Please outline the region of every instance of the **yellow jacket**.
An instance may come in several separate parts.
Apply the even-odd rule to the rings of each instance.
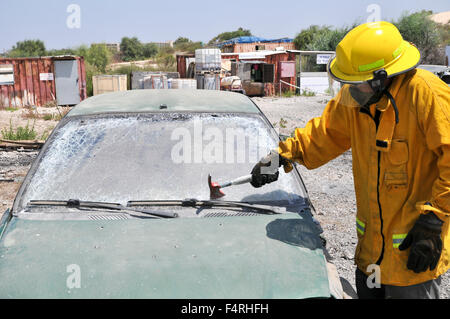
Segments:
[[[380,266],[382,284],[404,286],[421,283],[438,277],[448,270],[450,257],[449,217],[450,213],[450,87],[431,73],[420,69],[416,69],[394,78],[389,90],[396,102],[399,112],[399,124],[395,123],[394,109],[386,95],[377,103],[381,113],[378,130],[374,120],[376,105],[372,105],[369,112],[365,112],[360,108],[347,106],[357,106],[349,94],[348,85],[343,86],[337,96],[329,101],[321,117],[315,118],[308,122],[305,128],[296,128],[294,137],[279,143],[279,151],[282,156],[295,161],[311,169],[319,167],[352,147],[354,181],[357,204],[356,228],[358,239],[355,257],[355,261],[359,269],[369,275],[373,270],[368,272],[367,267],[378,262]],[[422,212],[433,211],[444,223],[442,230],[443,251],[438,266],[433,270],[417,274],[406,268],[409,250],[401,251],[397,248]]]

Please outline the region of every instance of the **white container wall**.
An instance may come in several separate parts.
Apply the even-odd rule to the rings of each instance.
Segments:
[[[161,72],[141,71],[133,71],[131,77],[131,88],[132,90],[139,89],[144,89],[144,78],[156,75],[165,75],[169,79],[179,78],[179,73],[177,72]]]
[[[218,74],[205,74],[205,79],[204,77],[205,82],[204,85],[204,89],[209,90],[220,90],[220,75]]]
[[[196,72],[211,71],[215,71],[220,72],[221,68],[221,53],[220,49],[196,49],[195,52],[195,64]]]
[[[340,83],[336,81],[331,80],[326,72],[302,72],[300,80],[301,86],[300,84],[301,91],[305,90],[314,92],[319,94],[332,93],[336,94],[340,88]],[[329,92],[331,88],[333,92]]]
[[[174,89],[197,89],[197,81],[194,79],[172,79],[171,84],[171,88]]]
[[[148,76],[144,77],[143,82],[143,88],[146,89],[167,89],[168,87],[168,81],[167,76],[163,75],[150,75],[152,76]]]
[[[220,90],[220,74],[196,74],[197,87],[198,89],[211,90]]]

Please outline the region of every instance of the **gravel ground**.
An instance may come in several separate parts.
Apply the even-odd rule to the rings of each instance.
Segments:
[[[356,268],[354,264],[354,253],[357,241],[355,222],[356,206],[353,181],[351,150],[319,168],[314,170],[308,170],[302,166],[297,166],[307,187],[311,200],[317,212],[316,219],[320,222],[324,232],[323,236],[327,241],[327,249],[331,260],[337,267],[345,291],[350,297],[356,298],[356,290],[354,280],[354,272]],[[281,134],[290,135],[296,127],[303,127],[309,119],[320,116],[330,97],[325,95],[312,97],[272,98],[252,98],[275,126],[280,129]],[[0,179],[13,179],[13,182],[0,182],[0,212],[11,206],[16,193],[33,160],[37,156],[37,152],[16,151],[12,152],[0,152]],[[450,299],[450,271],[442,276],[441,293],[441,298]]]
[[[356,297],[354,274],[356,267],[354,263],[354,253],[356,248],[357,238],[355,226],[356,208],[352,169],[352,158],[350,150],[319,168],[312,170],[308,170],[303,166],[297,165],[305,183],[312,202],[317,212],[316,219],[320,222],[324,232],[323,236],[327,241],[327,249],[332,261],[336,266],[346,293],[352,297]],[[275,127],[280,129],[280,134],[290,135],[296,127],[304,127],[310,119],[321,115],[328,101],[332,97],[325,95],[310,97],[274,98],[253,98],[254,102],[258,105],[272,123],[276,123]],[[450,299],[450,271],[442,276],[441,291],[441,299]],[[320,176],[320,183],[317,177]]]
[[[11,208],[15,196],[21,184],[31,165],[38,153],[37,151],[0,151],[0,216],[7,208]]]

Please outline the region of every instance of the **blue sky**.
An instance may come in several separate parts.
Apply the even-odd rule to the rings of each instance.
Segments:
[[[310,0],[306,1],[296,0],[277,1],[271,0],[234,0],[220,1],[186,0],[182,1],[172,0],[147,1],[133,0],[41,0],[37,1],[13,0],[2,0],[2,17],[0,21],[0,52],[9,49],[18,41],[29,39],[42,39],[48,49],[72,47],[95,42],[119,42],[123,36],[136,36],[143,42],[175,40],[179,36],[187,37],[193,40],[206,42],[221,32],[234,30],[240,27],[251,30],[254,35],[268,38],[293,37],[303,29],[313,24],[339,27],[351,24],[356,21],[364,22],[371,13],[366,11],[369,5],[376,4],[380,9],[381,19],[389,21],[397,19],[404,11],[413,12],[424,9],[440,12],[450,10],[450,0],[340,0]],[[68,28],[66,22],[71,13],[66,10],[71,3],[80,7],[80,28]]]

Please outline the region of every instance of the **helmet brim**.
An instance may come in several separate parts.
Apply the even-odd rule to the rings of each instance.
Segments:
[[[383,66],[366,72],[352,75],[341,72],[336,63],[336,56],[331,59],[330,60],[327,66],[327,71],[333,79],[342,83],[357,84],[372,80],[374,76],[373,72],[379,69],[384,69],[387,73],[389,78],[409,71],[417,67],[420,61],[420,52],[414,45],[404,40],[405,50],[398,58]]]

